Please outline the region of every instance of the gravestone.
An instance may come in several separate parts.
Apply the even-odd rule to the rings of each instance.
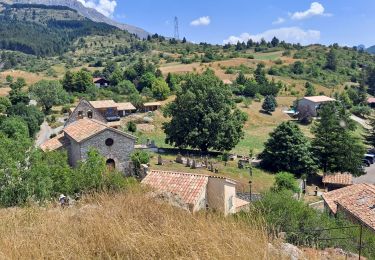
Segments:
[[[182,156],[179,152],[177,155],[176,162],[182,164],[183,162]]]
[[[158,161],[157,165],[163,165],[163,161],[161,155],[158,156]]]

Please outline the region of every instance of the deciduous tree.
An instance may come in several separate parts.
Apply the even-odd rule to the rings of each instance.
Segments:
[[[166,135],[166,142],[177,147],[186,147],[197,148],[204,152],[209,149],[224,150],[231,150],[240,140],[243,136],[243,125],[246,120],[246,115],[234,106],[230,87],[223,84],[221,80],[215,76],[213,72],[209,70],[201,75],[191,74],[187,76],[181,91],[177,93],[176,100],[170,104],[165,111],[165,116],[171,117],[171,121],[164,124],[164,128]]]

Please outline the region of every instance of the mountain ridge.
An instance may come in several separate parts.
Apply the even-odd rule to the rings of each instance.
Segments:
[[[76,0],[0,0],[0,2],[11,4],[39,4],[51,6],[65,6],[75,10],[85,17],[95,22],[99,22],[108,24],[116,27],[120,29],[128,31],[128,32],[136,35],[141,38],[147,38],[147,36],[151,34],[141,28],[134,26],[120,23],[109,18],[100,13],[94,9],[86,7],[81,3]]]

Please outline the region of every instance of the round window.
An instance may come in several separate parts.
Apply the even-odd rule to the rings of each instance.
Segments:
[[[106,138],[105,144],[108,146],[112,146],[114,144],[114,140],[112,138],[108,138],[107,140]]]

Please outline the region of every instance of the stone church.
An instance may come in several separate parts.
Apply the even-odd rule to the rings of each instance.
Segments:
[[[136,137],[112,127],[108,124],[104,116],[99,112],[87,101],[81,100],[80,104],[76,107],[69,117],[61,134],[53,138],[42,144],[40,148],[44,151],[52,151],[66,149],[68,153],[69,163],[72,167],[77,166],[78,162],[87,159],[87,154],[90,148],[98,150],[101,155],[106,158],[107,167],[112,168],[124,173],[128,171],[130,160],[130,156],[134,149]]]

